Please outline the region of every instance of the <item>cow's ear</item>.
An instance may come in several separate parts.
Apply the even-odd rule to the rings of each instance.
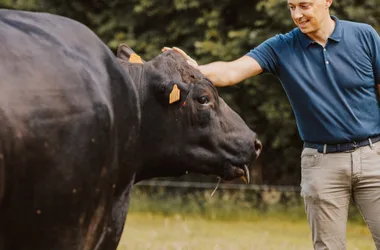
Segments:
[[[160,87],[160,91],[159,91],[162,98],[161,98],[166,104],[173,105],[178,104],[183,105],[188,95],[191,88],[191,84],[187,84],[182,82],[171,81],[169,82],[163,83]]]
[[[133,63],[143,64],[144,62],[145,61],[141,59],[141,57],[136,54],[128,45],[124,44],[120,44],[118,47],[117,52],[117,58]]]

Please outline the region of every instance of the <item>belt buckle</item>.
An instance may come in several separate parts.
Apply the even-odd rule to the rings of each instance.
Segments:
[[[354,140],[353,143],[353,151],[355,151],[359,146]]]

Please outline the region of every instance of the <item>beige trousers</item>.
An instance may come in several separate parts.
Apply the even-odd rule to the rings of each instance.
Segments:
[[[316,149],[306,148],[302,151],[301,160],[301,194],[304,198],[306,212],[311,230],[314,249],[320,250],[324,249],[335,250],[346,249],[346,227],[350,198],[352,197],[368,226],[370,230],[377,249],[380,250],[380,141],[370,146],[362,147],[350,152],[334,153],[328,154],[318,153]]]

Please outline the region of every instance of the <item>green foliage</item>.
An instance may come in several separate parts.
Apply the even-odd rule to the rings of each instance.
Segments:
[[[130,46],[146,60],[151,59],[159,54],[162,46],[176,46],[183,49],[201,64],[219,60],[233,60],[243,55],[266,39],[278,33],[288,32],[294,27],[285,0],[243,0],[239,1],[227,0],[127,0],[72,0],[68,1],[56,0],[0,0],[0,6],[10,8],[45,11],[69,17],[84,23],[97,33],[106,44],[113,50],[121,43],[126,43]],[[261,181],[270,184],[298,184],[300,175],[299,157],[302,144],[300,140],[292,111],[284,91],[275,77],[263,74],[235,86],[220,89],[220,93],[230,106],[242,116],[251,128],[257,132],[264,145],[264,151],[256,165],[256,169],[262,174]],[[380,0],[347,0],[333,2],[332,13],[340,18],[369,23],[380,31]]]
[[[39,4],[39,0],[0,0],[0,8],[15,9],[30,10],[30,11],[39,9],[41,7]]]

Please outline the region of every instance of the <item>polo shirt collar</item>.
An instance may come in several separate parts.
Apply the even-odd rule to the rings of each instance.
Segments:
[[[335,27],[333,32],[328,39],[338,42],[341,40],[342,34],[342,26],[340,20],[335,16],[331,16],[331,17],[335,22]],[[298,30],[300,34],[301,44],[302,42],[303,47],[308,48],[310,45],[315,43],[314,41],[310,39],[307,35],[301,32],[299,28],[298,29]]]
[[[341,40],[342,34],[342,26],[340,21],[337,17],[333,16],[330,17],[335,21],[336,25],[334,30],[330,37],[328,38],[337,42],[339,42]]]

